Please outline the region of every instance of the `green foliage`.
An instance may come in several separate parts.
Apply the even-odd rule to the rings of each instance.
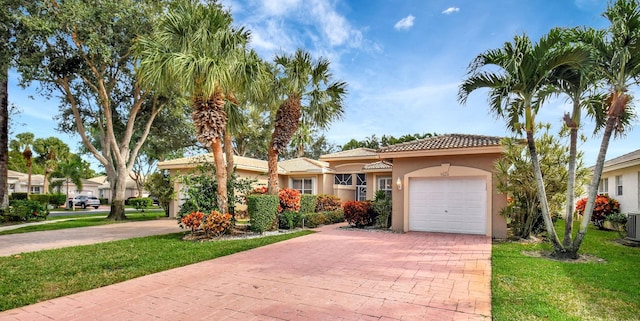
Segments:
[[[370,225],[374,223],[376,219],[376,212],[373,210],[371,201],[348,201],[343,204],[343,209],[346,221],[351,225],[358,227],[362,227]]]
[[[44,204],[49,204],[50,198],[51,197],[47,194],[31,194],[29,197],[30,200],[38,201],[39,203]]]
[[[103,205],[108,205],[109,203],[108,204],[108,199],[106,198],[99,198],[100,204]]]
[[[433,133],[426,133],[422,134],[416,133],[414,134],[406,134],[397,138],[391,135],[384,135],[379,139],[375,134],[371,136],[359,141],[355,139],[352,139],[341,147],[343,151],[349,150],[357,148],[364,148],[379,149],[379,148],[397,144],[437,136],[437,134]]]
[[[278,214],[279,226],[280,229],[293,229],[293,228],[301,226],[301,217],[302,219],[301,213],[305,213],[300,211],[299,212],[293,211],[285,211],[283,212]]]
[[[340,209],[342,205],[339,197],[333,195],[321,194],[317,196],[317,202],[316,206],[315,211],[316,212],[335,211]]]
[[[300,208],[299,212],[306,213],[310,213],[315,212],[315,209],[317,205],[318,200],[318,196],[316,195],[303,194],[301,197],[300,204]]]
[[[274,229],[277,227],[277,216],[279,204],[280,202],[278,196],[274,195],[247,195],[248,214],[250,219],[251,230],[262,233],[262,232]]]
[[[339,209],[338,210],[322,212],[326,219],[326,223],[324,224],[330,224],[341,223],[345,221],[345,216],[343,211]]]
[[[181,207],[178,214],[178,219],[187,214],[199,211],[205,213],[209,213],[214,210],[218,210],[217,205],[217,182],[213,173],[214,168],[212,164],[204,163],[196,168],[193,172],[178,177],[180,184],[183,188],[184,202]]]
[[[24,221],[44,219],[48,216],[49,212],[47,208],[47,205],[35,200],[14,200],[10,202],[9,207],[4,216],[2,220],[5,221]]]
[[[28,193],[24,192],[15,192],[11,194],[10,193],[9,198],[11,200],[27,200],[28,198]]]
[[[374,200],[372,204],[374,210],[377,214],[376,222],[375,223],[377,227],[382,228],[388,228],[390,225],[390,221],[392,210],[392,202],[391,198],[388,193],[382,190],[378,190],[375,195]]]
[[[145,210],[153,205],[153,201],[150,197],[147,197],[143,198],[133,198],[129,200],[129,204],[133,206],[137,211],[141,211],[144,212]]]
[[[609,222],[610,222],[614,230],[618,232],[621,238],[627,237],[626,236],[626,226],[628,219],[628,218],[627,214],[619,213],[613,213],[606,215],[605,220]]]
[[[174,190],[173,178],[169,174],[169,172],[165,170],[166,171],[158,171],[153,173],[146,179],[145,184],[145,188],[154,196],[158,198],[159,205],[163,208],[168,217],[169,211],[169,204],[171,200],[175,197],[176,193]]]
[[[49,204],[50,204],[57,208],[58,207],[62,205],[65,205],[66,201],[67,198],[65,194],[57,193],[53,193],[55,194],[49,194]]]
[[[323,212],[318,212],[320,213],[305,213],[301,214],[301,222],[304,227],[309,228],[314,228],[324,224],[328,224],[327,218]]]
[[[509,204],[501,210],[501,214],[505,216],[514,236],[518,238],[527,238],[532,234],[541,233],[545,228],[541,213],[536,184],[528,149],[520,139],[507,138],[502,141],[504,155],[494,163],[494,175],[498,191],[509,196]],[[563,212],[563,206],[566,201],[568,172],[566,165],[569,161],[569,148],[560,140],[565,138],[564,133],[553,135],[549,132],[550,125],[537,125],[538,135],[535,141],[537,152],[542,173],[545,179],[545,190],[552,216],[558,217],[557,213]],[[580,194],[589,174],[589,170],[582,165],[582,153],[578,153],[576,157],[576,176],[575,193]]]

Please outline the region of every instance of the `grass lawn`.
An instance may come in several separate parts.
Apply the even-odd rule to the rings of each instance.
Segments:
[[[11,309],[58,297],[96,288],[150,274],[207,260],[313,233],[309,231],[301,231],[293,233],[250,239],[209,242],[190,242],[181,240],[182,233],[131,239],[91,245],[26,253],[19,256],[0,257],[0,299],[0,311]]]
[[[105,214],[99,217],[95,217],[96,214],[86,214],[92,217],[78,217],[79,215],[54,218],[49,220],[58,220],[62,218],[75,218],[71,220],[35,225],[30,225],[10,230],[0,231],[0,235],[15,234],[40,231],[56,230],[61,229],[92,226],[110,224],[136,221],[153,220],[159,217],[165,217],[164,211],[160,210],[159,211],[147,212],[144,215],[140,213],[127,213],[127,221],[119,221],[107,220]]]
[[[499,243],[493,245],[492,264],[492,313],[495,320],[640,320],[640,248],[627,247],[614,242],[620,236],[614,231],[600,231],[590,227],[579,253],[592,255],[604,259],[606,263],[580,263],[560,262],[526,256],[521,253],[527,251],[552,250],[550,244]],[[555,226],[562,240],[564,221],[559,221]]]

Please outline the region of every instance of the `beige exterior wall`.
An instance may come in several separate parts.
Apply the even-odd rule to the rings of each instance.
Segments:
[[[393,168],[394,188],[392,194],[393,201],[392,224],[392,229],[396,231],[408,231],[408,212],[409,178],[414,177],[438,177],[442,176],[459,177],[467,177],[480,176],[485,177],[491,188],[491,193],[488,193],[487,226],[487,235],[496,238],[505,238],[507,233],[506,220],[498,213],[506,204],[506,196],[498,193],[495,189],[496,185],[492,178],[493,163],[501,154],[480,154],[478,155],[436,156],[413,157],[409,158],[395,158]],[[395,182],[400,176],[403,186],[402,190],[398,190]]]
[[[609,196],[620,202],[620,209],[622,213],[636,212],[635,213],[640,212],[640,164],[632,166],[604,172],[601,177],[601,181],[606,178],[608,180],[607,193]],[[617,185],[617,178],[619,175],[622,185],[622,195],[619,195]]]

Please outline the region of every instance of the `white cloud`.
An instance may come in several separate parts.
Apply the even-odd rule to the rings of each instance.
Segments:
[[[270,0],[262,2],[262,13],[266,15],[275,16],[283,16],[297,9],[300,3],[300,0]]]
[[[312,17],[309,17],[318,21],[318,28],[323,31],[325,37],[331,46],[337,46],[346,44],[352,47],[356,47],[360,46],[362,39],[362,35],[361,31],[354,29],[344,17],[336,12],[326,0],[317,0],[313,2],[311,10]]]
[[[394,26],[395,29],[398,30],[407,30],[411,28],[414,24],[414,20],[415,18],[414,16],[410,14],[410,15],[398,21]]]
[[[456,13],[460,11],[460,8],[456,7],[450,7],[440,13],[448,15],[451,14]]]

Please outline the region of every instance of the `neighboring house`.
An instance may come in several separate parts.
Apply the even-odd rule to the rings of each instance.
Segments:
[[[391,195],[393,200],[392,229],[396,231],[423,231],[478,234],[501,238],[506,237],[506,222],[499,214],[500,209],[506,205],[506,196],[498,193],[492,176],[493,162],[502,155],[503,150],[500,144],[501,137],[451,134],[386,147],[378,151],[371,149],[361,148],[324,155],[318,160],[299,158],[279,162],[279,187],[297,189],[304,194],[325,194],[336,195],[343,201],[373,199],[376,191],[382,190]],[[250,177],[258,180],[257,185],[267,185],[267,161],[238,156],[234,156],[234,160],[239,177]],[[157,168],[170,170],[170,175],[174,176],[187,173],[201,162],[213,162],[212,155],[207,155],[177,159],[159,163]],[[179,209],[181,194],[170,204],[170,216],[175,216]],[[174,186],[177,191],[182,190],[177,180]]]
[[[9,195],[15,192],[19,192],[26,193],[28,188],[28,174],[10,170],[8,172]],[[83,190],[78,190],[75,184],[71,183],[69,187],[69,195],[92,195],[96,196],[98,193],[98,188],[99,184],[83,178]],[[49,193],[44,191],[44,175],[40,174],[32,174],[31,179],[31,194],[42,194]],[[54,188],[55,192],[66,194],[67,190],[67,186],[63,183],[59,188]],[[64,178],[54,178],[51,180],[64,180]]]
[[[70,197],[77,195],[81,195],[98,196],[100,184],[89,179],[82,179],[82,188],[80,191],[78,188],[73,182],[66,183],[66,178],[53,178],[54,181],[62,181],[61,185],[55,188],[55,192],[64,194]]]
[[[112,191],[111,186],[108,180],[106,175],[91,178],[88,180],[98,184],[97,193],[93,195],[101,198],[107,199],[108,203],[112,201]],[[135,182],[131,177],[127,177],[125,193],[125,199],[132,197],[145,197],[149,195],[146,191],[143,190],[143,195],[140,195]]]
[[[622,213],[640,213],[640,149],[627,154],[605,161],[603,170],[598,190],[598,194],[607,194],[611,197],[619,201]]]

